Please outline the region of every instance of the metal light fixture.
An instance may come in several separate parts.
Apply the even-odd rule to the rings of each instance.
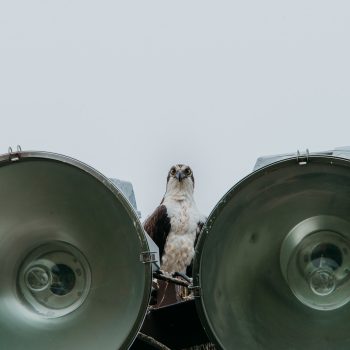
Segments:
[[[101,349],[106,350],[127,349],[135,338],[147,311],[152,279],[151,265],[139,258],[149,255],[147,240],[136,213],[118,189],[105,177],[85,164],[64,156],[45,152],[23,152],[19,150],[0,156],[0,348],[15,350],[42,350],[46,349],[57,350],[92,350]]]
[[[214,342],[222,349],[269,350],[281,349],[336,350],[350,348],[349,326],[350,320],[350,163],[348,159],[336,157],[332,154],[311,154],[307,153],[294,156],[280,156],[278,161],[260,168],[234,186],[219,202],[209,217],[199,240],[193,270],[193,287],[197,296],[197,308],[204,327]],[[266,164],[266,157],[258,161]]]

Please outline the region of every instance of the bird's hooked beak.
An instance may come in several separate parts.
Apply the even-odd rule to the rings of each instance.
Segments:
[[[181,171],[177,171],[175,176],[178,181],[180,182],[186,177],[184,173]]]

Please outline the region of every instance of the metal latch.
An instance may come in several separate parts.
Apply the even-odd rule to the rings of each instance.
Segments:
[[[306,165],[308,163],[309,159],[309,151],[310,150],[306,149],[305,153],[301,153],[298,149],[297,152],[296,159],[298,164],[301,165]]]
[[[13,147],[9,147],[8,150],[9,160],[12,161],[18,161],[20,159],[20,155],[22,151],[21,146],[19,145],[17,145],[17,149],[15,153],[12,148]]]
[[[151,252],[145,251],[140,254],[140,261],[145,264],[148,263],[153,263],[157,261],[156,257],[156,253],[155,252]]]
[[[196,298],[200,298],[201,296],[201,287],[199,286],[189,285],[188,288],[193,294],[193,297]]]

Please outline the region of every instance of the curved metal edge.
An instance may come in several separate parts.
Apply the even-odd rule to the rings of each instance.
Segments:
[[[122,192],[105,176],[94,168],[74,158],[57,153],[42,151],[24,151],[20,150],[19,152],[15,152],[19,157],[14,161],[19,162],[23,159],[29,159],[33,158],[38,159],[45,159],[64,163],[75,167],[87,173],[95,178],[111,191],[120,201],[126,210],[136,229],[142,251],[150,251],[146,235],[136,212]],[[128,349],[134,342],[141,328],[147,314],[147,311],[151,295],[152,277],[152,269],[151,264],[142,264],[145,266],[146,282],[148,277],[149,283],[145,285],[144,295],[146,296],[143,301],[144,310],[143,314],[139,313],[140,322],[135,324],[135,327],[130,330],[130,334],[134,334],[127,338],[120,349]],[[0,167],[14,162],[11,157],[11,153],[7,153],[0,155]]]
[[[294,156],[267,165],[249,174],[243,178],[234,185],[226,192],[213,209],[209,215],[207,220],[201,231],[197,244],[193,264],[193,285],[201,289],[201,271],[202,253],[205,246],[206,239],[214,223],[227,202],[244,186],[254,181],[258,178],[283,167],[286,167],[292,164],[298,166],[308,166],[307,164],[303,165],[299,165],[297,161],[298,156]],[[226,350],[216,337],[209,318],[208,318],[201,291],[200,296],[195,302],[197,311],[200,318],[202,325],[211,341],[221,349]],[[331,165],[340,165],[350,167],[350,159],[325,155],[314,155],[310,154],[308,158],[308,163],[316,162]]]

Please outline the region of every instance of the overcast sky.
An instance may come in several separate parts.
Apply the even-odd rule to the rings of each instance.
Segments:
[[[252,171],[257,156],[302,150],[319,151],[350,144],[350,2],[317,0],[271,1],[109,1],[10,1],[2,0],[0,4],[0,112],[1,124],[0,151],[5,154],[9,145],[21,144],[24,150],[43,150],[66,154],[89,164],[108,176],[128,180],[133,183],[139,208],[144,218],[158,205],[164,193],[167,172],[173,163],[187,163],[193,168],[196,182],[195,194],[199,208],[207,215],[221,197],[240,179]]]

